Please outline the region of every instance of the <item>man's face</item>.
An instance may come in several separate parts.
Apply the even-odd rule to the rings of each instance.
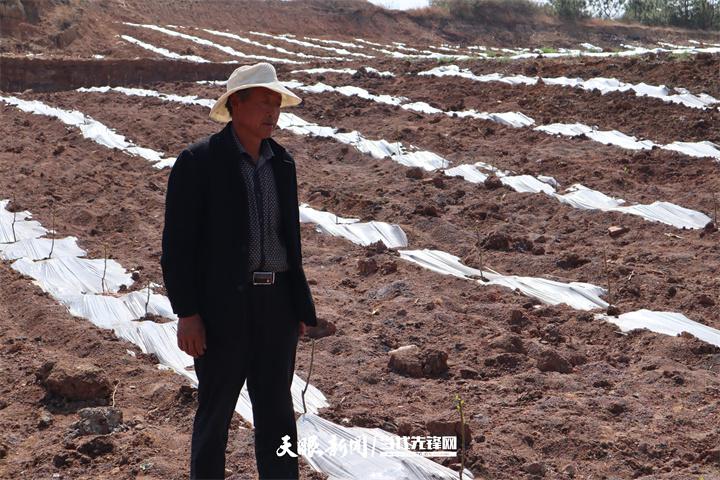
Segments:
[[[240,134],[244,134],[260,140],[270,137],[277,123],[279,117],[282,98],[280,94],[272,90],[261,87],[251,88],[248,97],[243,100],[239,99],[237,95],[233,95],[231,100],[233,124]]]

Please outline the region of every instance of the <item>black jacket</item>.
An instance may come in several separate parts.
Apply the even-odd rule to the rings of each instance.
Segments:
[[[234,334],[245,313],[243,297],[248,287],[248,210],[246,189],[238,165],[238,156],[231,130],[232,126],[229,122],[223,130],[189,147],[180,154],[169,176],[162,246],[163,250],[161,262],[165,284],[173,310],[179,316],[188,316],[198,312],[203,319],[209,338]],[[294,160],[283,147],[270,139],[274,155],[270,161],[276,182],[281,212],[282,232],[287,250],[294,305],[298,320],[312,326],[317,324],[313,301],[302,266],[302,260],[296,173]]]

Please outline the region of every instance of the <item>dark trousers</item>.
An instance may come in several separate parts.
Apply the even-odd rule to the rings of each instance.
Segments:
[[[195,360],[195,370],[199,379],[197,408],[192,436],[191,479],[223,479],[225,474],[225,453],[230,423],[241,388],[246,380],[252,405],[255,431],[255,452],[258,472],[261,479],[298,479],[298,460],[286,454],[279,458],[276,453],[282,442],[281,438],[289,434],[293,452],[297,453],[297,432],[290,390],[293,375],[299,324],[291,304],[290,289],[283,274],[275,285],[251,286],[246,287],[247,305],[247,321],[242,330],[246,333],[239,343],[219,341],[207,345],[206,353]]]

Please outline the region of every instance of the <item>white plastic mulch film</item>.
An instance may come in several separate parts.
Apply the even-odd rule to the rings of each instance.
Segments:
[[[680,54],[694,54],[703,52],[716,53],[720,52],[720,48],[714,45],[704,46],[681,46],[660,42],[661,47],[651,49],[626,45],[624,51],[616,52],[605,52],[600,48],[587,43],[581,44],[582,49],[559,48],[555,49],[503,48],[476,46],[463,47],[452,45],[444,45],[415,48],[400,42],[389,44],[382,44],[357,38],[356,43],[343,41],[305,37],[301,40],[293,35],[285,34],[276,35],[252,31],[246,33],[253,36],[273,39],[310,49],[321,50],[337,56],[320,56],[286,49],[273,44],[259,42],[231,32],[203,29],[205,33],[235,40],[253,46],[290,56],[321,61],[336,61],[351,60],[355,58],[374,58],[376,57],[356,50],[373,51],[394,59],[414,59],[461,60],[496,58],[498,56],[508,59],[532,58],[541,56],[551,58],[579,56],[609,57],[614,56],[631,56],[664,52]],[[157,25],[125,23],[125,25],[150,29],[174,37],[182,38],[204,46],[215,48],[234,57],[272,61],[280,63],[299,63],[289,59],[246,54],[227,46],[218,44],[207,39],[181,32],[192,30],[186,27],[169,25],[163,26]],[[124,40],[169,58],[197,62],[206,62],[201,56],[177,54],[161,47],[156,47],[126,35],[120,35]],[[693,96],[683,97],[686,92],[676,88],[677,99],[668,100],[678,103],[697,103],[698,99]],[[650,93],[655,93],[658,89],[648,85]],[[638,84],[638,92],[642,91],[642,84]],[[578,79],[567,79],[571,82]]]
[[[335,57],[321,56],[292,51],[270,44],[254,41],[246,37],[243,37],[233,33],[207,29],[202,30],[213,35],[219,36],[232,39],[251,45],[276,51],[283,54],[300,57],[300,58],[315,59],[329,61],[334,60],[339,62],[347,59],[344,57]]]
[[[297,422],[298,438],[307,445],[312,445],[312,454],[304,457],[312,467],[327,474],[330,480],[436,480],[471,479],[475,478],[471,471],[466,468],[462,475],[412,451],[400,448],[402,438],[377,428],[349,427],[338,425],[313,414],[301,415]]]
[[[352,52],[344,48],[331,47],[323,46],[304,41],[299,40],[290,35],[275,35],[254,31],[250,31],[249,34],[267,38],[271,38],[307,48],[312,48],[330,52],[336,54],[345,56],[365,58],[370,59],[375,57],[359,52]]]
[[[311,124],[291,114],[282,114],[294,123],[285,125],[286,128],[301,134],[313,134],[319,136],[329,136],[354,145],[359,150],[380,158],[389,156],[400,163],[412,166],[421,166],[429,171],[448,165],[445,160],[431,152],[414,152],[410,154],[403,153],[401,144],[390,144],[384,141],[371,141],[364,139],[358,132],[338,133],[332,129]],[[399,227],[378,222],[360,223],[353,219],[343,219],[327,212],[318,212],[304,205],[300,212],[304,220],[316,223],[321,230],[334,235],[342,236],[363,246],[380,240],[389,248],[407,247],[407,240],[404,233]],[[147,90],[116,88],[113,90],[130,95],[155,96],[165,100],[193,104],[208,105],[208,101],[191,97],[172,96]],[[510,184],[523,191],[529,191],[527,184],[536,181],[532,176],[521,182],[512,183],[512,177],[509,177]],[[532,282],[525,282],[520,290],[532,296],[536,285]],[[84,91],[107,91],[108,87],[93,88]],[[542,192],[552,188],[549,184],[543,183]],[[513,288],[513,283],[505,279],[506,286]],[[498,285],[502,284],[502,280],[498,280]],[[541,292],[539,298],[544,297]],[[281,115],[281,127],[283,118]]]
[[[41,260],[51,256],[56,258],[65,257],[79,257],[83,256],[87,253],[77,245],[77,239],[74,237],[66,237],[64,238],[55,240],[46,238],[33,238],[21,240],[14,243],[4,244],[0,244],[0,259],[5,260],[16,260],[24,257],[34,260]]]
[[[152,292],[151,288],[119,295],[122,286],[130,286],[133,282],[131,276],[114,260],[95,259],[91,260],[68,256],[36,261],[30,258],[20,258],[12,264],[13,268],[30,277],[45,291],[50,293],[75,316],[86,318],[99,328],[112,329],[117,336],[138,346],[142,352],[156,355],[160,363],[188,379],[193,385],[197,385],[197,378],[191,367],[193,359],[176,347],[177,322],[167,298]],[[373,478],[392,480],[403,478],[420,480],[428,478],[447,479],[456,478],[457,473],[430,460],[406,450],[371,446],[369,452],[351,450],[348,454],[338,452],[337,456],[308,457],[309,463],[315,468],[328,474],[330,478],[344,479],[365,477],[372,471]],[[322,392],[309,384],[305,399],[309,414],[302,415],[298,423],[300,438],[312,438],[325,452],[338,442],[346,442],[350,445],[379,441],[396,445],[398,437],[378,429],[346,428],[314,416],[318,409],[329,406]],[[339,218],[325,212],[318,212],[303,206],[304,215],[316,216],[319,224],[324,224],[332,217],[332,223],[325,228],[338,224],[362,228],[343,235],[357,242],[374,242],[377,236],[388,245],[406,245],[405,235],[399,227],[357,223],[355,219]],[[8,246],[31,240],[39,240],[46,232],[39,223],[32,221],[29,212],[10,213],[6,209],[8,200],[0,202],[0,231],[6,232],[8,224],[14,233]],[[243,387],[235,410],[248,421],[252,423],[252,410],[247,388]],[[303,412],[302,391],[307,384],[295,375],[291,390],[295,411]],[[138,321],[147,313],[167,318],[169,322]],[[472,474],[466,470],[464,477],[472,478]],[[70,238],[69,245],[76,245],[74,238]],[[85,254],[79,249],[71,253]]]
[[[550,305],[566,304],[573,308],[580,310],[590,310],[608,307],[608,303],[599,297],[606,292],[603,288],[591,284],[576,282],[566,283],[535,277],[524,277],[512,275],[503,275],[491,270],[479,270],[462,264],[458,257],[445,252],[425,249],[425,250],[399,250],[401,258],[433,271],[443,274],[476,281],[479,285],[488,286],[499,286],[520,291],[522,294]]]
[[[315,68],[296,70],[291,71],[291,73],[304,73],[311,74],[334,73],[354,75],[358,72],[358,70],[349,68],[342,69],[332,68],[327,68],[321,67],[319,68]],[[363,66],[360,70],[370,73],[374,73],[381,77],[385,77],[390,78],[395,77],[395,74],[389,71],[381,71],[371,67]]]
[[[199,63],[208,63],[208,60],[199,56],[179,54],[162,47],[157,47],[151,44],[139,40],[129,35],[120,35],[120,38],[130,43],[138,46],[144,49],[158,54],[164,57],[176,60],[181,60]]]
[[[475,110],[451,111],[445,111],[432,106],[424,102],[411,102],[405,97],[395,97],[383,94],[373,94],[362,88],[350,85],[338,86],[333,86],[320,82],[310,86],[305,85],[297,81],[284,82],[285,87],[296,89],[304,92],[317,94],[328,92],[338,93],[345,96],[354,96],[379,103],[401,107],[406,110],[429,114],[443,114],[451,117],[464,118],[472,118],[491,121],[516,128],[531,126],[535,123],[533,119],[519,112],[504,112],[500,113],[484,112],[479,112]]]
[[[584,50],[559,48],[554,51],[548,52],[541,49],[518,48],[514,49],[477,46],[467,48],[472,50],[475,49],[483,51],[477,55],[487,58],[495,58],[496,54],[491,56],[483,52],[495,53],[493,54],[502,53],[504,58],[517,59],[535,58],[541,56],[547,58],[576,57],[582,56],[606,58],[609,57],[626,57],[644,55],[651,53],[663,53],[686,54],[692,55],[699,53],[720,53],[720,49],[718,45],[712,45],[700,47],[694,45],[690,46],[681,46],[665,44],[666,48],[660,47],[650,49],[638,46],[624,45],[625,50],[621,51],[602,51],[602,49],[589,44],[582,44]]]
[[[689,333],[706,342],[720,347],[720,330],[707,326],[695,321],[691,320],[681,313],[673,312],[659,312],[642,309],[637,311],[625,313],[618,316],[610,316],[602,314],[596,315],[596,318],[610,322],[618,326],[624,332],[639,329],[646,329],[654,332],[672,336],[675,336],[685,332]]]
[[[308,135],[333,139],[352,146],[362,153],[370,155],[377,159],[389,158],[396,162],[409,167],[419,167],[429,171],[447,167],[449,163],[443,158],[433,152],[423,151],[405,147],[399,142],[390,143],[383,139],[379,140],[367,140],[361,133],[354,131],[340,134],[336,128],[322,126],[309,122],[293,114],[287,113],[281,113],[278,123],[279,127],[299,135]]]
[[[535,130],[554,135],[559,135],[573,137],[584,136],[594,141],[608,145],[613,145],[624,149],[635,150],[649,150],[655,147],[678,152],[693,157],[700,158],[709,157],[720,161],[720,146],[708,141],[690,142],[676,141],[665,145],[657,144],[649,140],[638,140],[635,136],[630,136],[616,130],[602,131],[590,126],[578,123],[569,124],[555,123],[536,127]]]
[[[649,140],[639,140],[635,137],[615,130],[604,131],[597,128],[579,123],[566,124],[562,123],[536,126],[534,130],[553,135],[560,135],[573,137],[584,136],[596,142],[632,150],[648,150],[654,147],[675,151],[689,156],[701,158],[708,157],[720,160],[720,146],[708,141],[690,142],[676,141],[666,145],[658,144]],[[651,96],[665,100],[679,102],[678,98],[688,98],[688,94],[683,94],[679,97],[668,95],[662,96],[657,90],[665,89],[664,86],[654,87],[643,84],[635,85],[626,84],[614,79],[600,78],[575,82],[562,77],[554,79],[554,84],[559,85],[577,86],[586,89],[597,89],[604,93],[611,91],[623,91],[634,90],[639,95]],[[428,71],[420,72],[419,75],[429,75],[441,77],[448,76],[459,77],[481,82],[495,81],[512,85],[533,85],[540,81],[547,83],[548,79],[541,79],[537,77],[528,77],[523,75],[503,76],[499,74],[477,75],[468,70],[461,70],[455,65],[437,67]],[[707,102],[705,106],[719,102],[715,99],[705,94],[694,97],[698,102],[690,102],[693,106],[700,102]],[[567,79],[566,83],[560,82]]]
[[[0,258],[13,261],[11,268],[33,279],[33,282],[67,308],[72,315],[85,318],[98,327],[113,330],[117,336],[137,345],[143,352],[155,354],[161,364],[188,378],[193,384],[197,385],[197,379],[191,367],[193,359],[178,348],[176,339],[177,317],[173,314],[168,297],[154,293],[152,284],[144,289],[121,294],[124,287],[130,287],[133,283],[131,276],[119,263],[110,259],[93,259],[79,258],[85,255],[85,251],[79,248],[74,237],[55,239],[46,238],[47,231],[26,212],[11,213],[7,210],[8,200],[1,200],[0,205]],[[320,408],[328,406],[326,397],[310,384],[305,398],[308,411],[314,413]],[[291,389],[295,411],[303,412],[302,391],[307,384],[295,375]],[[252,412],[249,398],[245,386],[235,408],[248,422],[252,423]],[[146,313],[163,317],[168,323],[156,323],[152,321],[136,321],[145,317]]]
[[[344,238],[356,244],[366,246],[380,241],[389,249],[407,247],[407,236],[400,226],[383,222],[361,222],[357,219],[340,217],[330,212],[325,212],[313,209],[304,203],[300,208],[300,221],[312,223],[317,225],[316,229],[320,232]]]
[[[479,183],[484,182],[488,175],[483,170],[497,174],[505,185],[519,192],[534,193],[544,193],[574,208],[590,210],[615,211],[638,216],[650,221],[663,223],[678,228],[686,228],[697,229],[702,228],[710,221],[710,217],[700,212],[667,202],[655,202],[651,204],[624,205],[626,200],[612,198],[602,193],[579,184],[571,186],[562,194],[556,193],[557,182],[548,183],[546,176],[513,175],[481,162],[471,165],[460,165],[450,168],[449,162],[435,153],[426,151],[409,151],[400,143],[391,143],[384,140],[368,140],[358,132],[338,133],[337,129],[308,122],[293,114],[282,112],[278,123],[279,127],[299,135],[309,135],[328,138],[353,146],[362,153],[369,154],[378,159],[389,158],[405,166],[422,168],[429,171],[443,169],[447,176],[459,176],[470,182]],[[199,98],[195,96],[182,96],[157,92],[152,90],[118,87],[93,87],[77,89],[81,92],[104,92],[113,91],[132,96],[152,96],[162,100],[182,103],[190,105],[200,105],[210,108],[214,104],[213,100]],[[155,162],[155,167],[160,168],[172,166],[175,159],[168,158]]]
[[[474,165],[461,165],[444,170],[447,176],[460,176],[473,183],[482,183],[488,176],[478,168],[502,174],[502,183],[519,192],[532,193],[544,193],[572,207],[591,210],[614,211],[639,216],[647,220],[682,228],[701,229],[710,221],[710,217],[702,213],[667,202],[658,202],[625,206],[625,200],[612,198],[602,193],[579,184],[573,185],[562,194],[556,193],[557,181],[552,185],[548,184],[545,176],[511,175],[486,164],[478,163]],[[283,113],[279,125],[296,133],[333,138],[344,143],[351,143],[364,153],[369,153],[377,158],[389,157],[407,166],[419,166],[430,171],[443,168],[443,162],[448,162],[432,152],[412,152],[412,161],[403,160],[391,150],[386,148],[387,142],[366,140],[357,132],[337,135],[334,129],[311,124],[294,115]],[[310,93],[335,92],[350,96],[356,96],[381,103],[389,104],[427,113],[442,113],[452,116],[481,118],[517,128],[533,125],[534,120],[518,112],[492,113],[479,113],[473,110],[444,112],[422,102],[404,103],[405,97],[392,97],[385,95],[374,95],[361,88],[348,86],[334,87],[321,83],[308,87],[299,82],[286,82],[286,86]],[[552,134],[586,135],[597,141],[632,149],[652,148],[653,143],[646,141],[640,142],[617,131],[601,132],[581,124],[567,125],[557,124],[538,128]],[[695,156],[712,156],[712,150],[703,150],[703,141],[691,145],[683,143],[684,153]],[[665,146],[669,149],[679,149],[681,146]],[[392,144],[402,149],[401,144]],[[373,149],[367,145],[379,147]]]
[[[610,197],[601,192],[588,188],[581,184],[575,184],[566,189],[563,194],[556,191],[557,184],[549,182],[548,177],[535,177],[528,175],[511,175],[493,168],[484,163],[480,162],[474,165],[462,165],[445,170],[445,174],[449,176],[461,176],[467,181],[474,183],[483,183],[488,177],[490,171],[498,176],[503,184],[518,192],[533,193],[543,193],[554,198],[563,203],[575,208],[589,210],[611,211],[638,216],[650,221],[662,223],[678,228],[701,229],[711,221],[710,217],[704,213],[693,210],[668,202],[658,201],[648,204],[625,205],[625,200]]]
[[[10,200],[0,200],[0,244],[6,244],[2,247],[9,247],[13,243],[17,241],[34,239],[44,235],[48,232],[40,223],[32,219],[31,213],[27,211],[15,212],[9,212],[7,209]]]
[[[296,89],[309,93],[335,92],[346,96],[357,96],[364,99],[395,106],[408,110],[428,114],[443,114],[456,118],[472,118],[490,121],[515,128],[530,127],[536,122],[522,112],[478,112],[474,109],[459,111],[445,111],[423,102],[410,102],[407,98],[372,94],[366,90],[355,86],[345,86],[335,87],[319,82],[309,87],[297,81],[285,82],[287,87]],[[690,142],[676,141],[666,145],[657,144],[649,140],[642,140],[615,130],[604,131],[581,123],[563,124],[562,122],[534,127],[536,131],[540,131],[552,135],[560,135],[572,137],[584,136],[596,142],[632,150],[647,150],[657,147],[678,152],[689,156],[699,158],[708,157],[720,160],[720,146],[708,141]],[[544,79],[520,75],[505,77],[496,74],[477,76],[466,70],[461,71],[455,66],[437,68],[420,74],[443,76],[451,75],[483,81],[500,81],[504,83],[532,85]],[[324,69],[297,70],[296,72],[332,71],[336,73],[350,73],[343,70]],[[718,101],[704,93],[696,98],[701,98],[709,104]],[[608,84],[623,84],[615,79],[603,79]],[[651,87],[640,83],[646,88],[642,89],[636,84],[637,91],[647,92]],[[588,89],[600,79],[592,79],[586,83]],[[672,96],[665,97],[654,95],[655,98],[676,98]],[[688,94],[683,94],[681,98],[687,98]]]
[[[120,264],[110,259],[89,259],[73,257],[52,257],[48,259],[34,261],[28,258],[21,258],[12,263],[12,268],[21,273],[34,279],[35,283],[48,293],[61,300],[67,295],[78,294],[115,293],[119,290],[121,285],[130,286],[133,282],[131,277]]]
[[[280,63],[299,64],[304,62],[301,62],[289,59],[248,54],[238,51],[231,47],[219,44],[197,36],[176,31],[172,29],[150,24],[139,24],[124,22],[125,25],[152,30],[173,37],[181,38],[203,46],[214,48],[234,57]]]
[[[552,58],[589,56],[590,57],[624,57],[666,52],[677,54],[720,53],[720,46],[712,44],[702,46],[695,44],[688,46],[681,46],[660,42],[660,47],[650,49],[638,46],[624,45],[625,50],[619,51],[605,51],[601,48],[588,43],[581,44],[582,49],[560,48],[548,50],[536,48],[505,48],[478,46],[463,47],[452,45],[429,46],[425,48],[414,48],[400,42],[392,42],[392,44],[383,44],[359,38],[355,38],[356,43],[307,37],[303,38],[316,43],[303,42],[288,34],[278,35],[256,32],[249,32],[250,34],[272,38],[311,48],[325,49],[329,48],[317,44],[335,45],[354,50],[360,49],[371,50],[396,59],[409,59],[414,58],[446,60],[493,59],[499,56],[505,59],[521,59],[541,57]],[[340,54],[360,56],[357,52],[334,50]]]
[[[455,65],[441,66],[421,72],[417,75],[434,76],[456,76],[480,82],[495,82],[513,85],[534,85],[540,82],[549,85],[571,87],[590,91],[597,90],[603,94],[611,92],[623,92],[632,91],[638,96],[645,96],[659,99],[671,103],[675,103],[689,107],[703,109],[718,104],[720,100],[704,93],[696,95],[689,93],[686,89],[676,88],[673,94],[671,89],[663,85],[656,86],[643,83],[635,84],[627,83],[613,78],[597,77],[586,80],[579,78],[557,77],[543,77],[519,75],[508,76],[497,73],[480,75],[476,75],[467,69],[461,69]]]
[[[140,147],[127,140],[124,136],[117,133],[103,124],[76,110],[71,111],[49,106],[39,101],[32,101],[24,100],[14,97],[6,97],[0,96],[0,101],[12,105],[25,112],[57,118],[67,125],[77,127],[84,137],[108,148],[115,148],[135,156],[139,156],[153,162],[162,162],[167,160],[162,153],[148,148]]]

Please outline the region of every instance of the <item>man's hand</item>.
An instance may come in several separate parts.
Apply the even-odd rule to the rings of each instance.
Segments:
[[[177,335],[178,339],[178,345],[180,349],[189,355],[195,358],[202,356],[206,349],[206,336],[203,321],[198,313],[192,316],[179,318]]]
[[[299,335],[297,336],[301,337],[305,335],[306,333],[307,327],[305,323],[304,322],[300,322],[299,325]]]

